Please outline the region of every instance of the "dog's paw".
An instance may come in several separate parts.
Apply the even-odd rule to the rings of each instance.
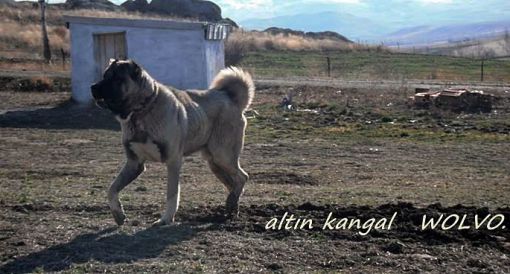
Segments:
[[[226,216],[227,220],[234,220],[238,219],[239,215],[239,211],[235,210],[231,211],[227,211]]]
[[[180,223],[168,220],[160,219],[152,223],[153,228],[154,227],[165,226],[176,226],[180,224]]]
[[[112,211],[112,216],[113,214],[114,219],[118,226],[119,226],[123,225],[126,219],[126,215],[121,211]]]
[[[225,213],[226,218],[232,220],[234,220],[238,218],[239,214],[239,206],[236,204],[231,204],[227,203]]]

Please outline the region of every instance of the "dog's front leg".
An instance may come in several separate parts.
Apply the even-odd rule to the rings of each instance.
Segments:
[[[178,159],[167,161],[167,171],[168,175],[167,184],[167,194],[166,209],[163,215],[159,220],[154,223],[154,225],[161,225],[170,224],[174,222],[174,218],[179,206],[180,193],[180,189],[179,178],[182,161],[181,157]]]
[[[110,186],[108,193],[108,197],[110,209],[115,221],[119,226],[123,224],[126,217],[121,203],[118,197],[119,192],[138,177],[145,169],[144,163],[142,163],[134,159],[128,158],[122,169]]]

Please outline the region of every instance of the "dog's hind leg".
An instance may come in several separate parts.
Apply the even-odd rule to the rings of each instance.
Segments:
[[[203,155],[208,155],[203,158],[206,158],[209,166],[214,175],[223,183],[229,192],[230,193],[234,188],[234,183],[229,175],[219,166],[212,160],[212,158],[209,153],[203,153]]]
[[[138,177],[145,169],[144,163],[134,159],[128,158],[122,169],[111,185],[108,192],[108,197],[110,209],[115,221],[118,225],[122,225],[126,217],[121,203],[118,197],[119,192],[123,189]]]
[[[226,202],[227,213],[232,216],[236,216],[238,213],[238,207],[239,199],[243,192],[245,184],[249,178],[248,174],[240,167],[239,160],[240,149],[237,153],[232,153],[232,150],[227,148],[225,152],[223,149],[214,149],[212,154],[211,152],[206,153],[209,165],[211,169],[216,176],[227,188],[229,192]]]
[[[237,216],[239,209],[239,201],[240,197],[244,191],[244,187],[249,178],[248,174],[240,167],[238,162],[235,168],[231,167],[225,169],[229,174],[233,183],[233,188],[230,192],[227,198],[226,202],[226,206],[228,214],[232,216]]]

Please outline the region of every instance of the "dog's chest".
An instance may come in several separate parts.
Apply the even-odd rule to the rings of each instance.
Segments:
[[[159,162],[163,161],[162,148],[158,143],[153,140],[149,135],[142,124],[138,123],[134,120],[130,125],[129,129],[131,133],[128,142],[129,149],[141,160],[155,161]]]
[[[135,154],[141,159],[145,160],[161,162],[162,160],[160,148],[153,142],[149,139],[144,143],[134,142],[130,142],[129,145],[130,148],[133,152]]]

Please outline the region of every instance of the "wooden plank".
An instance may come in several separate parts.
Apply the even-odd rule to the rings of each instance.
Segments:
[[[125,43],[125,33],[120,33],[116,35],[115,36],[115,48],[116,58],[122,60],[127,59],[126,56],[127,58]]]
[[[125,33],[103,33],[99,34],[94,34],[94,54],[96,65],[97,77],[98,81],[101,77],[111,58],[120,59],[126,59],[127,55],[126,50],[126,44]]]
[[[101,55],[100,60],[101,60],[100,64],[100,68],[101,72],[103,72],[105,68],[107,63],[106,62],[106,51],[107,53],[106,46],[106,38],[104,35],[100,35],[101,39],[100,38],[101,50]]]
[[[98,35],[94,35],[93,38],[94,53],[95,67],[95,74],[96,74],[95,78],[96,82],[99,78],[98,78],[100,69],[99,68],[101,60],[100,55],[100,44],[99,42],[100,38]]]
[[[109,58],[115,58],[114,38],[114,36],[112,35],[104,35],[105,37],[105,44],[106,52],[105,59],[107,60],[111,59]],[[108,65],[108,61],[104,62]],[[107,65],[103,66],[106,67],[106,66]]]

